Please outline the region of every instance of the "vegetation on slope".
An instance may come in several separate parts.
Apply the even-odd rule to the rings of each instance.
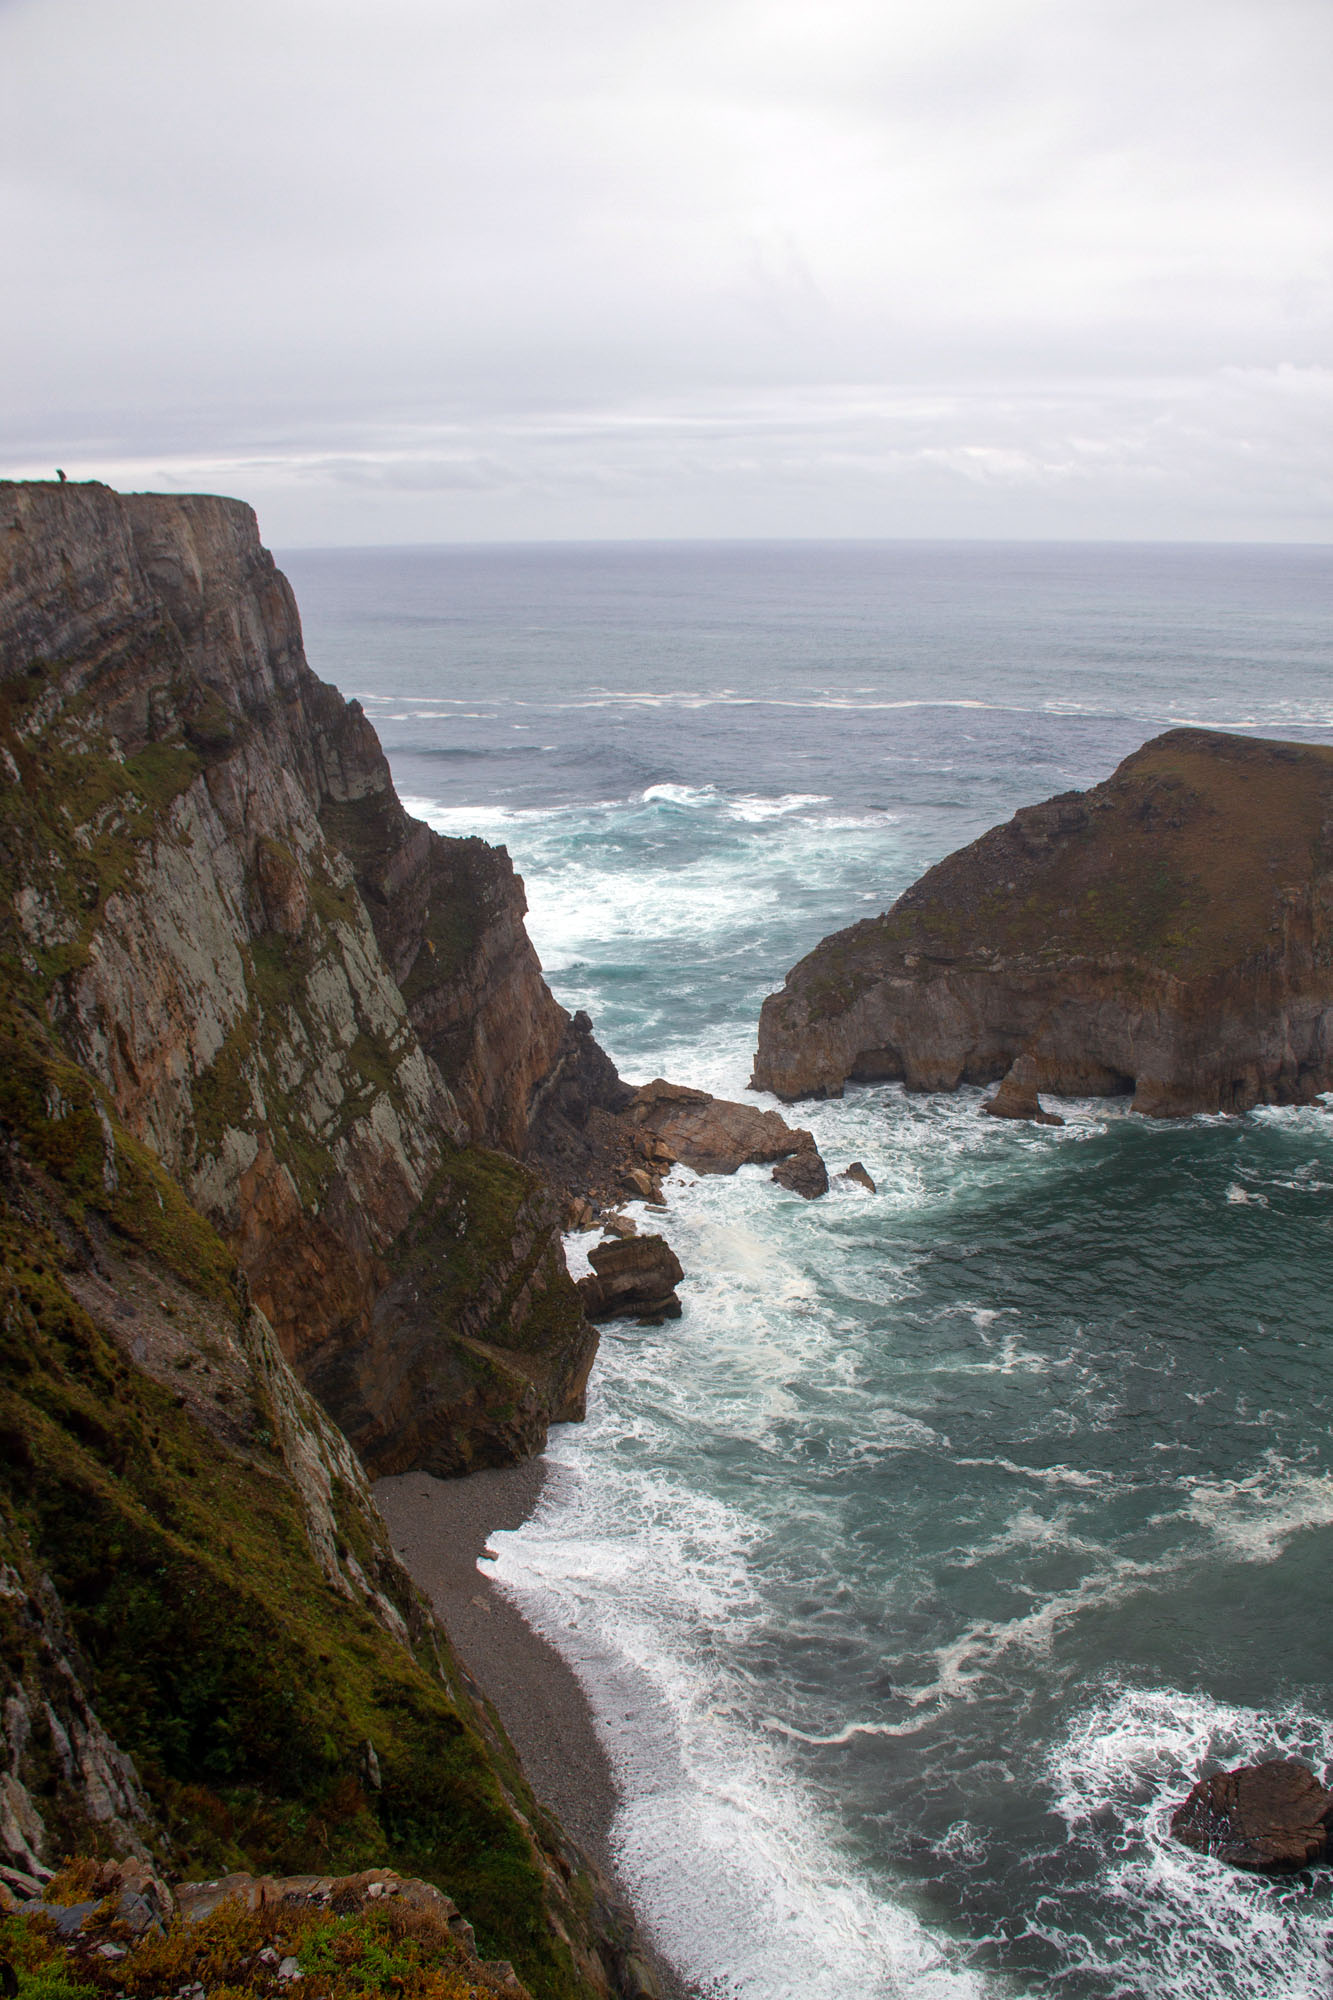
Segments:
[[[560,1851],[559,1831],[545,1821],[500,1736],[473,1707],[448,1648],[401,1572],[383,1561],[365,1514],[343,1494],[343,1530],[364,1570],[375,1566],[413,1637],[408,1646],[331,1585],[311,1553],[300,1498],[275,1448],[275,1423],[258,1376],[251,1376],[250,1408],[226,1412],[235,1443],[206,1429],[189,1400],[147,1375],[75,1295],[82,1278],[134,1272],[133,1291],[160,1295],[178,1318],[197,1310],[196,1354],[207,1367],[209,1342],[246,1310],[228,1252],[147,1154],[110,1122],[89,1080],[54,1049],[37,1019],[10,1005],[0,1045],[0,1264],[0,1497],[5,1557],[24,1580],[49,1577],[66,1616],[73,1657],[105,1727],[135,1760],[177,1874],[228,1870],[345,1872],[384,1863],[437,1883],[464,1908],[486,1953],[511,1957],[535,1992],[563,1995],[580,1989],[572,1960],[548,1922],[542,1865],[512,1805]],[[0,1597],[0,1664],[9,1683],[40,1687],[45,1667],[19,1597]],[[30,1789],[59,1812],[59,1776],[52,1754],[38,1752]]]
[[[326,1908],[270,1905],[253,1911],[236,1901],[224,1903],[200,1922],[180,1922],[137,1936],[117,1915],[112,1897],[71,1943],[42,1917],[0,1916],[0,1958],[16,1975],[17,2000],[153,2000],[200,1987],[214,2000],[257,2000],[286,1993],[293,2000],[362,2000],[362,1995],[389,1994],[396,2000],[484,2000],[495,1988],[437,1913],[389,1901],[345,1913]],[[54,1885],[62,1895],[77,1896],[80,1876],[91,1871],[76,1864]]]
[[[1124,761],[1109,781],[1084,794],[1067,794],[1019,812],[1010,823],[939,863],[872,926],[887,942],[966,956],[981,946],[1000,956],[1045,961],[1133,954],[1180,978],[1196,978],[1236,965],[1279,928],[1284,893],[1304,891],[1333,864],[1333,749],[1182,729],[1157,737]]]

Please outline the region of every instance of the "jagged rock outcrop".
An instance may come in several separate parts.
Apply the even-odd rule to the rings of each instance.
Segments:
[[[632,1927],[609,1888],[532,1795],[507,1739],[390,1548],[356,1446],[380,1469],[460,1470],[537,1450],[551,1420],[578,1415],[596,1338],[562,1259],[559,1198],[514,1149],[531,1149],[533,1110],[571,1038],[522,931],[523,890],[502,850],[441,840],[403,814],[370,726],[305,666],[295,606],[245,507],[219,499],[116,495],[103,486],[0,484],[0,1858],[7,1895],[39,1885],[60,1853],[136,1854],[179,1871],[352,1874],[388,1860],[453,1896],[489,1952],[509,1956],[538,2000],[629,2000],[646,1990]]]
[[[585,1308],[591,1319],[636,1318],[647,1322],[680,1317],[682,1309],[675,1288],[685,1273],[675,1253],[660,1235],[638,1235],[602,1242],[588,1252],[592,1275],[579,1281]]]
[[[566,1198],[604,1205],[638,1193],[627,1180],[631,1170],[644,1167],[643,1151],[622,1115],[633,1094],[593,1036],[591,1018],[581,1010],[568,1019],[550,1069],[538,1084],[531,1100],[527,1156]]]
[[[495,1158],[525,1150],[533,1104],[559,1097],[567,1121],[578,1090],[551,1085],[567,1053],[571,1025],[546,988],[522,922],[525,898],[506,854],[476,840],[445,840],[404,813],[370,723],[305,665],[296,606],[244,505],[204,496],[121,496],[100,485],[0,484],[0,871],[0,955],[13,986],[30,994],[129,1129],[150,1148],[232,1246],[283,1349],[378,1472],[502,1462],[541,1447],[548,1422],[578,1416],[595,1341],[562,1263],[559,1207],[534,1171]],[[585,1071],[601,1052],[577,1036]]]
[[[1133,1109],[1156,1116],[1242,1110],[1260,1103],[1307,1103],[1333,1085],[1333,749],[1181,728],[1151,741],[1087,794],[1068,794],[1030,808],[933,868],[884,915],[825,938],[763,1005],[754,1081],[785,1099],[840,1094],[846,1081],[901,1077],[915,1091],[1013,1078],[991,1108],[999,1115],[1039,1116],[1039,1093],[1094,1096],[1133,1090]]]
[[[1047,1111],[1041,1104],[1038,1087],[1040,1073],[1035,1058],[1025,1051],[1009,1067],[995,1093],[981,1104],[981,1113],[996,1118],[1059,1126],[1065,1122],[1061,1116]]]
[[[825,1163],[812,1143],[774,1166],[771,1177],[777,1184],[807,1200],[816,1199],[828,1192],[829,1179]]]
[[[632,1091],[626,1106],[626,1116],[635,1127],[656,1137],[668,1149],[669,1155],[691,1170],[704,1175],[734,1174],[742,1164],[779,1162],[816,1149],[811,1132],[789,1127],[779,1113],[713,1097],[709,1093],[658,1078]]]
[[[1237,1867],[1258,1872],[1277,1872],[1301,1868],[1326,1858],[1333,1810],[1333,1796],[1305,1765],[1295,1760],[1280,1759],[1215,1773],[1195,1784],[1184,1802],[1171,1814],[1171,1833],[1178,1841]]]

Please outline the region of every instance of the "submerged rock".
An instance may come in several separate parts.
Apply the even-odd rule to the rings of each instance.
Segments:
[[[1180,1842],[1240,1868],[1263,1872],[1275,1872],[1304,1867],[1325,1858],[1329,1840],[1329,1819],[1333,1811],[1333,1797],[1306,1766],[1295,1760],[1276,1760],[1216,1773],[1198,1782],[1171,1818],[1171,1833]]]
[[[625,1317],[656,1319],[680,1317],[681,1305],[674,1288],[683,1276],[683,1267],[665,1240],[659,1235],[638,1235],[630,1238],[600,1243],[588,1253],[594,1274],[578,1282],[587,1318],[594,1321]]]

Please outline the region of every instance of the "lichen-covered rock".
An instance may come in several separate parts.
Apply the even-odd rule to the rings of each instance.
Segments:
[[[514,1959],[533,1995],[590,2000],[640,1991],[624,1970],[636,1954],[632,1928],[599,1878],[532,1797],[509,1745],[452,1657],[447,1640],[394,1556],[355,1453],[291,1370],[224,1245],[144,1146],[98,1102],[97,1087],[52,1044],[48,1028],[0,998],[0,1874],[8,1895],[39,1897],[62,1854],[151,1857],[203,1875],[244,1863],[255,1876],[305,1869],[351,1875],[376,1856],[433,1882]]]
[[[237,1870],[209,1880],[181,1880],[174,1889],[140,1862],[68,1859],[40,1899],[2,1899],[24,1921],[8,1927],[7,1943],[24,1984],[79,1990],[110,1999],[125,1992],[173,1992],[188,1996],[220,1991],[278,2000],[303,1978],[338,2000],[355,2000],[367,1992],[419,1990],[446,2000],[535,2000],[535,1996],[583,1995],[588,2000],[660,2000],[659,1984],[633,1949],[633,1934],[594,1892],[593,1909],[605,1927],[606,1962],[572,1963],[553,1991],[548,1979],[521,1979],[509,1958],[479,1958],[477,1936],[452,1899],[430,1881],[378,1865],[350,1873],[258,1874]],[[15,1984],[15,1967],[5,1965],[7,1988]]]
[[[133,1854],[199,1870],[355,1872],[388,1858],[457,1902],[507,1957],[475,1968],[482,1986],[554,2000],[632,2000],[643,1991],[634,1931],[612,1894],[531,1794],[511,1748],[391,1551],[359,1458],[329,1408],[388,1466],[459,1470],[538,1449],[550,1420],[578,1415],[596,1338],[562,1260],[557,1197],[503,1146],[525,1143],[532,1103],[566,1032],[522,931],[522,890],[505,856],[474,842],[443,842],[405,817],[366,719],[308,672],[292,598],[243,507],[222,500],[115,495],[102,486],[0,485],[0,1677],[0,1900],[40,1891],[60,1853]]]
[[[754,1082],[786,1099],[840,1094],[847,1081],[899,1078],[916,1091],[1014,1078],[989,1107],[995,1115],[1038,1116],[1038,1091],[1064,1096],[1133,1092],[1133,1109],[1153,1116],[1243,1110],[1260,1103],[1309,1103],[1333,1083],[1333,749],[1182,728],[1148,742],[1099,787],[1029,808],[932,869],[885,914],[828,937],[797,966],[762,1008]]]
[[[69,1657],[72,1645],[64,1610],[49,1577],[38,1573],[27,1538],[0,1505],[0,1627],[10,1650],[8,1682],[0,1709],[0,1853],[13,1871],[12,1883],[24,1879],[38,1886],[70,1842],[104,1841],[142,1857],[148,1853],[146,1842],[160,1831],[135,1764],[103,1726]],[[15,1674],[16,1657],[24,1668]]]

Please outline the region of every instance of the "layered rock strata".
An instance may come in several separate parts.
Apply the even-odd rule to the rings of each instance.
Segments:
[[[900,1078],[914,1091],[1002,1081],[996,1115],[1039,1116],[1041,1092],[1073,1096],[1133,1092],[1133,1109],[1153,1116],[1243,1110],[1260,1103],[1308,1103],[1333,1085],[1333,749],[1182,728],[1155,739],[1127,759],[1106,783],[1029,808],[932,869],[884,914],[827,937],[763,1006],[753,1082],[785,1099],[840,1094],[848,1081]]]
[[[244,505],[211,497],[119,496],[103,486],[0,485],[0,950],[11,983],[31,996],[128,1129],[151,1150],[232,1247],[282,1348],[377,1472],[501,1462],[541,1448],[549,1421],[579,1416],[595,1339],[562,1261],[559,1200],[518,1156],[528,1147],[533,1109],[550,1103],[574,1043],[585,1070],[601,1055],[550,996],[523,927],[524,893],[506,854],[477,840],[445,840],[405,815],[366,717],[308,670],[295,603]]]
[[[603,1242],[588,1252],[593,1274],[579,1281],[585,1308],[592,1320],[633,1318],[648,1322],[681,1317],[682,1306],[674,1288],[685,1275],[679,1260],[661,1235],[636,1235]]]

